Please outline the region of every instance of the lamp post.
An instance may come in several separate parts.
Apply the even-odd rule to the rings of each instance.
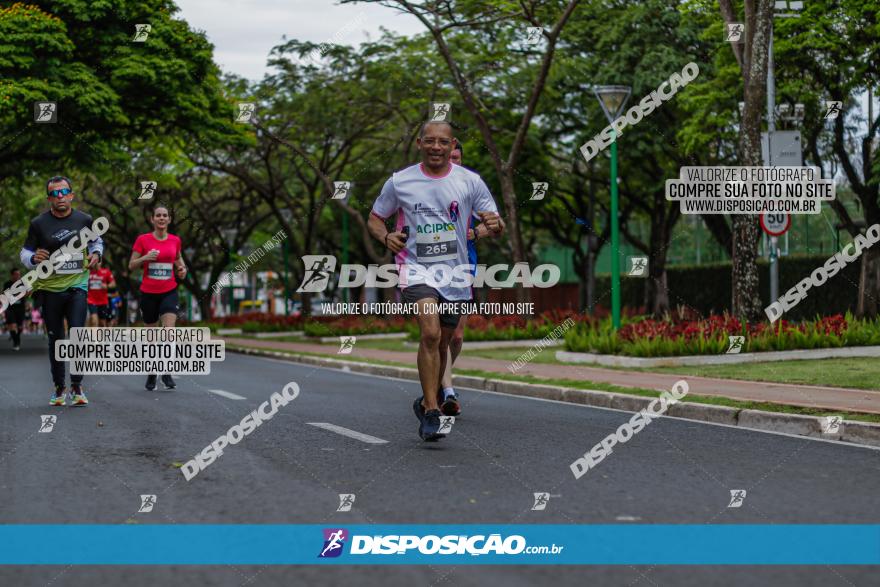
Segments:
[[[776,104],[776,89],[773,44],[773,17],[786,18],[797,18],[803,9],[803,1],[797,0],[783,0],[774,2],[774,13],[772,17],[769,35],[767,75],[767,149],[767,164],[773,166],[773,141],[776,130],[776,119],[777,115],[784,120],[796,120],[799,115],[803,120],[804,108],[802,104],[796,104],[794,116],[789,117],[790,109],[787,104],[782,104],[778,110]],[[769,250],[770,290],[771,302],[778,299],[779,278],[778,273],[778,237],[774,236],[769,239]],[[790,10],[795,12],[784,12]]]
[[[612,255],[611,260],[612,286],[612,323],[615,330],[621,326],[621,302],[620,279],[619,248],[618,206],[617,139],[616,132],[612,131],[610,180],[611,186],[611,200],[610,211]],[[599,86],[594,88],[594,92],[609,122],[613,123],[620,115],[631,93],[631,86]]]

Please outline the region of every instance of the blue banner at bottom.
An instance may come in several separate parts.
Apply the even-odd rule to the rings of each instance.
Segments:
[[[484,525],[97,525],[0,525],[0,565],[197,565],[410,564],[633,565],[880,565],[880,525]],[[85,548],[57,548],[52,545],[80,544]]]

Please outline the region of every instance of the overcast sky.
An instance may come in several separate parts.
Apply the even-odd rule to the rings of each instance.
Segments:
[[[365,3],[340,6],[333,0],[176,0],[181,10],[178,16],[186,20],[192,28],[205,31],[208,38],[215,46],[215,60],[224,70],[252,79],[259,79],[267,72],[266,63],[270,49],[281,42],[283,34],[289,39],[316,42],[332,42],[335,35],[339,44],[355,45],[370,38],[374,40],[380,36],[380,26],[406,36],[424,32],[423,26],[412,15],[404,15],[393,9]]]

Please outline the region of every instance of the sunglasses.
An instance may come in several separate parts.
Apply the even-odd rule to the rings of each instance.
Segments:
[[[60,189],[51,190],[47,192],[47,197],[54,197],[56,198],[68,195],[73,191],[69,188],[62,188]]]

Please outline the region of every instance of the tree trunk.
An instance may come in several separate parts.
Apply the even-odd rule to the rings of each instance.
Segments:
[[[198,300],[198,304],[200,309],[201,315],[203,321],[210,321],[213,317],[211,309],[211,302],[213,295],[207,295],[203,297]]]
[[[765,104],[769,49],[772,20],[772,2],[768,0],[755,0],[745,4],[746,36],[742,66],[745,102],[740,133],[739,150],[740,164],[744,166],[763,166],[761,147],[761,121]],[[751,321],[757,321],[763,316],[758,284],[757,250],[759,225],[756,215],[733,215],[732,302],[732,311],[735,316]]]
[[[657,242],[652,242],[652,247],[653,252],[649,259],[649,275],[646,286],[646,292],[645,307],[653,316],[659,318],[670,309],[666,270],[668,243],[666,239],[661,241],[662,235],[658,235]],[[652,231],[652,241],[654,240],[654,231]]]
[[[876,317],[878,312],[878,292],[880,292],[880,249],[874,247],[870,247],[863,250],[861,257],[861,269],[858,294],[858,301],[856,313],[858,317]]]

